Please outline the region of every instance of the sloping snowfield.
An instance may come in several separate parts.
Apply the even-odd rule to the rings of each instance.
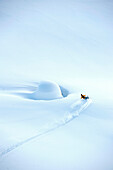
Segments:
[[[30,97],[29,99],[29,95],[26,101],[21,94],[30,94],[34,96],[34,92],[32,93],[27,93],[17,93],[18,91],[13,92],[13,95],[11,95],[11,91],[10,90],[10,94],[2,94],[1,97],[1,102],[2,106],[1,110],[2,114],[0,115],[1,117],[1,127],[3,136],[2,137],[1,146],[0,151],[1,149],[1,156],[7,154],[18,147],[41,136],[58,128],[65,125],[71,121],[76,117],[91,103],[91,99],[87,100],[82,100],[75,94],[69,94],[66,98],[56,99],[57,93],[58,93],[57,89],[55,89],[56,93],[55,99],[50,100],[43,98],[43,100],[36,99],[36,95],[34,100]],[[40,98],[45,97],[45,92],[49,99],[49,94],[52,90],[52,88],[48,88],[48,82],[45,81],[42,85],[42,83],[39,83],[39,87],[40,86],[44,86],[43,91],[45,91],[41,94],[40,90],[38,90]],[[54,85],[52,82],[49,86]],[[22,97],[17,97],[18,94]],[[49,91],[47,94],[47,89],[49,89]],[[17,95],[13,96],[15,94]]]
[[[38,0],[0,0],[0,170],[91,170],[113,170],[113,49],[113,4],[112,0]],[[89,100],[81,100],[80,93],[89,95]]]
[[[33,86],[19,87],[8,87],[2,88],[0,95],[1,106],[0,119],[0,134],[1,138],[0,145],[0,160],[1,170],[10,169],[16,169],[18,170],[27,168],[28,169],[72,169],[91,169],[112,169],[112,157],[113,155],[112,148],[113,116],[112,111],[113,107],[105,108],[107,107],[100,104],[94,104],[91,99],[85,100],[80,100],[80,94],[75,92],[70,93],[68,90],[61,86],[59,86],[62,94],[62,98],[58,99],[46,100],[48,99],[39,100],[29,98],[29,95],[24,94],[34,94],[34,90],[39,89],[32,85]],[[48,90],[48,97],[50,92],[54,88],[48,87],[48,82],[44,81],[44,87],[46,87],[46,90],[43,89],[46,94]],[[41,83],[37,83],[40,85]]]

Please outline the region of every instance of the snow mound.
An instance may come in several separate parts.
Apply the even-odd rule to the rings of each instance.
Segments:
[[[32,99],[39,100],[49,100],[58,99],[63,97],[61,91],[61,90],[58,84],[54,82],[48,81],[41,81],[38,85],[38,86],[37,90],[33,93],[32,94]]]

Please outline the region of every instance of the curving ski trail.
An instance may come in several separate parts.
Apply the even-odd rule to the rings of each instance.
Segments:
[[[0,157],[1,157],[9,153],[22,145],[31,141],[37,138],[50,132],[55,130],[56,129],[61,127],[65,125],[71,121],[79,115],[79,113],[86,109],[92,101],[91,98],[90,100],[86,100],[85,102],[85,100],[76,102],[77,103],[73,103],[70,108],[70,111],[66,113],[66,116],[61,120],[57,122],[52,123],[51,126],[49,123],[49,126],[43,129],[42,130],[42,131],[35,135],[30,137],[31,138],[27,138],[27,139],[17,143],[18,144],[15,144],[9,147],[3,151],[1,152]]]

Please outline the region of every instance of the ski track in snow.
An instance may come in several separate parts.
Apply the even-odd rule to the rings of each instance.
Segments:
[[[68,114],[66,114],[66,117],[65,117],[61,120],[57,122],[52,122],[54,123],[45,128],[39,133],[35,134],[37,135],[32,136],[29,138],[27,138],[27,139],[17,143],[18,144],[15,144],[9,147],[3,151],[2,152],[0,155],[0,157],[1,157],[9,153],[22,145],[27,143],[33,140],[38,138],[39,137],[48,133],[55,130],[56,129],[61,127],[65,125],[71,121],[78,116],[80,112],[81,112],[89,106],[89,104],[93,101],[90,99],[88,100],[84,101],[86,100],[79,101],[75,103],[72,104],[70,108],[70,112],[69,110]]]

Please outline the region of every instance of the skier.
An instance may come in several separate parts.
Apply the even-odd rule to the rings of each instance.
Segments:
[[[82,95],[81,93],[81,99],[89,99],[89,97],[85,95]]]

